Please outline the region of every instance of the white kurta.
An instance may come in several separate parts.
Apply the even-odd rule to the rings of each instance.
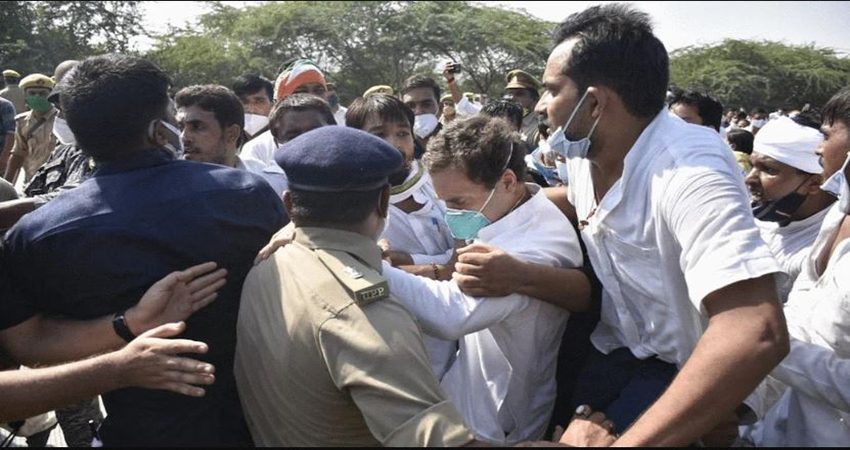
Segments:
[[[340,106],[339,107],[336,113],[334,113],[334,118],[336,122],[336,125],[342,126],[346,126],[345,116],[347,112],[347,108]]]
[[[778,223],[756,220],[755,222],[759,229],[761,236],[772,252],[777,261],[788,276],[782,284],[777,286],[781,302],[786,302],[795,280],[800,273],[821,227],[825,216],[829,211],[829,207],[804,220],[792,222],[781,228]]]
[[[271,133],[271,131],[267,130],[246,143],[241,150],[240,157],[246,160],[256,160],[261,162],[267,166],[272,164],[276,165],[274,158],[274,153],[277,148],[277,145]]]
[[[282,169],[275,163],[271,166],[265,165],[261,161],[253,159],[245,159],[240,154],[238,163],[236,168],[246,170],[259,176],[266,180],[279,196],[283,199],[283,194],[288,188],[288,180]]]
[[[432,263],[445,264],[451,259],[454,249],[454,240],[445,222],[445,205],[436,195],[429,174],[422,169],[419,163],[415,162],[411,171],[411,177],[415,177],[417,172],[421,171],[419,182],[397,198],[391,196],[391,201],[401,201],[411,196],[419,203],[425,205],[420,209],[409,214],[394,205],[389,206],[389,225],[380,238],[389,241],[393,250],[411,254],[414,264],[419,265]],[[442,379],[455,357],[457,350],[457,340],[445,340],[433,337],[427,333],[423,333],[423,339],[432,363],[432,367],[438,380]]]
[[[585,226],[581,233],[595,271],[603,286],[601,321],[590,338],[596,348],[604,354],[626,346],[638,358],[657,357],[680,368],[692,353],[708,322],[701,303],[707,295],[733,283],[781,271],[755,225],[741,171],[731,153],[715,131],[706,127],[689,124],[663,110],[642,133],[625,158],[622,177],[608,191],[597,207],[588,159],[574,159],[568,162],[570,186],[569,199],[576,209],[579,219]]]
[[[834,251],[823,274],[818,277],[816,265],[818,257],[837,231],[844,216],[837,204],[829,209],[821,230],[789,297],[785,312],[792,341],[791,352],[746,402],[763,420],[742,434],[753,440],[757,446],[847,446],[850,442],[850,277],[850,241],[844,240]]]
[[[462,293],[455,282],[440,282],[415,276],[393,268],[385,263],[384,270],[391,292],[405,304],[427,332],[446,339],[460,339],[460,348],[457,359],[441,382],[448,394],[478,438],[495,444],[509,444],[543,438],[554,404],[556,392],[555,377],[557,354],[569,314],[566,310],[520,294],[499,298],[473,298]],[[582,255],[577,236],[566,217],[547,199],[538,186],[528,185],[534,194],[532,198],[502,219],[479,231],[479,240],[497,247],[516,257],[539,264],[565,268],[579,267],[582,263]]]

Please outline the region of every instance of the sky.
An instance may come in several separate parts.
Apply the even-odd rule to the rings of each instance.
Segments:
[[[669,51],[688,46],[715,43],[727,38],[750,39],[763,39],[784,42],[788,44],[814,44],[818,46],[835,48],[842,55],[850,57],[850,1],[813,1],[767,2],[757,1],[735,2],[729,1],[689,2],[638,1],[633,3],[640,9],[650,14],[655,24],[655,31]],[[168,25],[182,26],[187,23],[191,24],[208,9],[201,2],[183,1],[152,1],[143,3],[144,24],[148,30],[161,32],[166,30]],[[609,2],[561,1],[483,1],[478,3],[503,6],[512,9],[523,9],[534,16],[551,21],[561,21],[569,15],[592,5]],[[135,43],[142,52],[153,44],[149,38],[137,38]],[[240,6],[262,2],[242,1],[222,2]]]

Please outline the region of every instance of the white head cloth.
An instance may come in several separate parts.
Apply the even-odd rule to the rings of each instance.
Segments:
[[[761,128],[755,138],[753,151],[769,157],[775,160],[811,174],[820,174],[823,170],[815,151],[823,140],[823,136],[818,130],[798,124],[789,118],[785,117],[779,117]]]

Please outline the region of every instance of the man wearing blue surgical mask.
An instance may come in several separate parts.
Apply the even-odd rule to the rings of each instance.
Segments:
[[[670,116],[664,107],[670,67],[666,49],[653,33],[648,16],[626,4],[595,6],[567,18],[556,30],[556,46],[549,57],[543,79],[545,91],[536,110],[555,132],[548,139],[553,151],[567,158],[569,184],[567,200],[576,213],[590,261],[603,286],[601,321],[590,338],[596,349],[577,381],[574,402],[604,412],[623,434],[616,445],[686,445],[698,440],[735,411],[759,382],[788,353],[788,338],[773,276],[781,271],[755,225],[740,170],[716,132],[704,127],[694,127]]]
[[[442,385],[478,438],[487,442],[503,445],[543,438],[555,399],[555,362],[569,312],[523,293],[508,293],[497,299],[486,299],[462,293],[456,281],[438,281],[408,274],[385,263],[383,272],[392,291],[419,321],[425,332],[442,339],[460,341],[457,356],[443,378]],[[540,265],[544,271],[579,267],[583,262],[577,237],[568,220],[546,197],[538,186],[522,182],[526,169],[522,139],[504,120],[480,115],[452,123],[433,138],[423,160],[432,178],[437,195],[447,204],[446,222],[455,239],[491,244],[516,257]],[[577,310],[586,309],[589,301],[585,298],[584,305],[575,305]]]

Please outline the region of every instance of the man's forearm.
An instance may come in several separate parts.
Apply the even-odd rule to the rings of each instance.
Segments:
[[[32,198],[25,198],[23,199],[11,200],[3,202],[0,202],[0,230],[5,230],[14,226],[23,216],[36,209],[37,200]]]
[[[767,323],[764,317],[771,317],[773,305],[764,305],[757,307],[752,307],[736,314],[723,314],[713,318],[690,358],[661,398],[616,442],[615,446],[684,446],[696,441],[734,411],[743,401],[783,358],[787,350],[787,335],[775,332],[775,327]]]
[[[8,160],[10,156],[13,146],[15,138],[13,132],[6,135],[3,148],[0,154],[0,174],[5,174],[6,169]]]
[[[578,269],[564,269],[523,261],[523,267],[521,281],[517,289],[517,293],[541,300],[572,312],[585,312],[590,308],[591,296],[591,285],[586,275]]]
[[[121,379],[117,365],[113,364],[111,355],[104,355],[99,357],[54,367],[0,372],[0,396],[3,400],[0,404],[0,423],[21,420],[55,409],[85,400],[120,387]]]
[[[7,166],[4,173],[4,178],[11,183],[14,184],[17,175],[23,163],[24,158],[18,154],[12,154],[9,158]]]
[[[452,98],[455,105],[457,105],[461,100],[463,96],[459,88],[458,89],[456,78],[455,80],[447,83],[449,87]]]
[[[15,362],[29,366],[50,365],[80,360],[98,354],[122,348],[126,343],[115,332],[111,323],[111,316],[85,321],[61,320],[48,319],[38,316],[19,325],[3,331],[0,338],[9,355]]]

